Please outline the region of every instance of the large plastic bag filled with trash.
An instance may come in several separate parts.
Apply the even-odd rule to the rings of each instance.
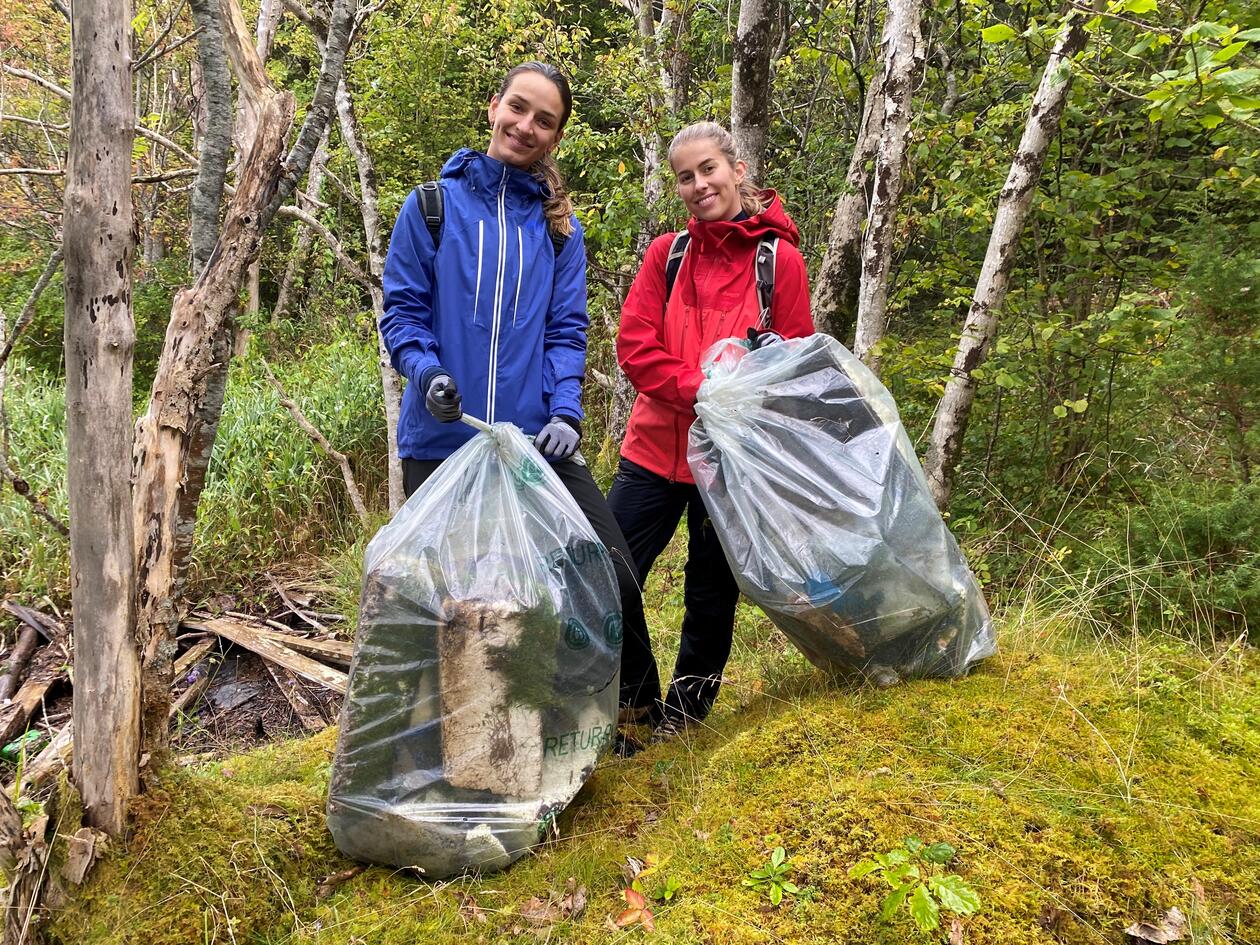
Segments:
[[[500,870],[539,842],[593,771],[599,751],[611,742],[616,716],[622,621],[618,589],[610,557],[566,488],[519,430],[497,423],[448,458],[367,546],[360,615],[327,804],[328,826],[339,849],[355,859],[415,869],[437,879],[471,869]]]
[[[700,388],[688,449],[688,462],[741,591],[759,605],[811,662],[826,670],[858,670],[882,685],[912,676],[956,676],[996,650],[994,631],[981,589],[930,496],[927,482],[889,393],[869,369],[832,337],[819,334],[750,350],[735,338],[716,343],[704,356],[707,378]]]

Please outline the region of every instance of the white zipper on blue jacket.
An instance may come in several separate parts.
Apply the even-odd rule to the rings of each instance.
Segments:
[[[495,403],[497,395],[497,371],[498,351],[506,260],[506,244],[507,228],[505,212],[505,199],[507,172],[508,167],[504,166],[501,176],[497,201],[498,243],[498,253],[495,294],[493,306],[491,339],[489,357],[487,387],[487,422],[493,423],[495,419]]]

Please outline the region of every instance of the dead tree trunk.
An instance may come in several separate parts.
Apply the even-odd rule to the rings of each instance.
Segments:
[[[998,318],[1019,245],[1020,232],[1041,175],[1049,145],[1057,133],[1070,85],[1073,57],[1083,49],[1088,38],[1080,14],[1070,12],[1050,57],[1031,105],[1030,113],[1007,179],[1000,195],[991,236],[973,300],[967,315],[949,380],[937,410],[925,465],[929,486],[936,504],[944,511],[948,503],[976,391],[975,369],[982,365],[996,336]]]
[[[136,580],[131,512],[132,372],[135,333],[131,309],[131,265],[134,246],[131,187],[131,161],[134,132],[130,60],[129,0],[76,0],[72,13],[73,94],[64,204],[66,411],[67,471],[70,512],[71,577],[75,667],[73,718],[78,736],[73,769],[89,823],[117,836],[123,831],[128,803],[137,791],[140,679],[133,625]]]
[[[342,139],[355,160],[360,183],[361,205],[371,282],[370,292],[375,320],[378,327],[384,312],[382,282],[385,259],[385,248],[380,226],[379,203],[374,161],[359,135],[357,122],[345,79],[338,87],[336,102]],[[405,499],[397,436],[402,391],[399,377],[391,365],[388,353],[378,330],[377,336],[378,356],[386,423],[388,451],[388,495],[391,514],[399,509]]]
[[[909,135],[912,94],[916,78],[924,59],[920,29],[920,0],[890,0],[884,32],[882,89],[884,120],[877,155],[871,203],[865,231],[857,311],[854,353],[878,374],[879,361],[874,349],[884,335],[890,266],[896,214],[900,201]]]
[[[733,56],[731,126],[738,155],[747,163],[749,179],[756,181],[760,179],[769,126],[771,32],[771,0],[740,0],[737,33]]]
[[[143,655],[143,743],[149,751],[163,751],[167,743],[174,632],[180,619],[180,595],[193,535],[195,517],[217,430],[231,349],[233,320],[248,268],[257,259],[264,231],[308,164],[331,111],[333,94],[341,75],[351,22],[351,0],[337,0],[333,7],[326,49],[314,98],[293,148],[282,160],[284,141],[293,120],[294,102],[292,94],[275,90],[268,82],[235,0],[223,0],[221,6],[228,51],[237,70],[240,93],[254,110],[256,138],[248,149],[215,247],[196,284],[177,293],[148,409],[137,424],[134,469],[135,490],[134,513],[138,579],[137,636]]]
[[[863,231],[868,215],[871,166],[879,146],[884,118],[883,69],[877,69],[868,88],[861,120],[843,187],[834,211],[826,251],[814,284],[811,306],[817,326],[843,343],[852,344],[856,326],[858,297],[862,268]],[[885,24],[885,42],[889,23]]]

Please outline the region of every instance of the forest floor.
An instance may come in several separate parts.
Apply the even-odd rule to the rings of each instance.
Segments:
[[[829,680],[808,665],[755,609],[741,604],[735,650],[719,704],[703,729],[626,759],[606,758],[559,822],[560,836],[502,873],[428,883],[409,871],[357,867],[337,852],[325,827],[324,808],[335,741],[334,729],[173,770],[137,806],[130,840],[96,865],[86,884],[42,929],[49,941],[79,945],[223,943],[293,945],[412,945],[416,942],[622,942],[639,936],[663,943],[1125,942],[1125,929],[1141,920],[1155,925],[1175,907],[1186,917],[1185,943],[1260,943],[1260,656],[1240,642],[1210,652],[1168,639],[1100,634],[1083,613],[1014,605],[998,615],[1000,652],[962,680],[913,682],[884,690]],[[877,875],[852,880],[847,873],[858,860],[899,847],[909,836],[957,848],[949,867],[980,895],[980,911],[931,932],[919,932],[904,905],[889,921],[879,914],[889,888]],[[681,563],[675,554],[648,587],[649,610],[664,665],[670,665],[681,612]],[[656,929],[612,924],[623,909],[627,857],[659,864],[641,881]],[[778,904],[741,882],[780,846],[786,850],[787,878],[800,892]]]

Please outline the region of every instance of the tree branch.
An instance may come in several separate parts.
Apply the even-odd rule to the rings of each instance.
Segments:
[[[347,456],[334,448],[321,431],[312,424],[295,402],[289,397],[271,369],[267,361],[263,359],[262,363],[268,380],[277,392],[281,405],[285,407],[301,429],[329,455],[338,463],[352,504],[361,522],[367,524],[370,519],[360,490],[355,479]]]
[[[36,282],[26,302],[0,352],[0,371],[4,368],[18,339],[33,319],[37,303],[61,263],[63,255],[62,250],[59,248],[53,252]]]
[[[378,286],[347,253],[335,235],[330,231],[311,214],[293,205],[285,205],[279,209],[276,216],[297,220],[320,236],[331,249],[341,265],[345,267],[349,275],[367,290],[371,291]]]

